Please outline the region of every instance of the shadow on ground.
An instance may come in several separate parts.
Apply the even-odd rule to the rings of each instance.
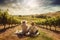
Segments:
[[[14,26],[11,26],[10,28],[10,26],[4,29],[5,28],[1,29],[0,30],[0,34],[11,28],[13,28],[17,26],[18,25]]]
[[[42,27],[39,26],[39,27],[44,29],[49,30],[58,34],[60,34],[60,31],[56,30],[54,30]]]

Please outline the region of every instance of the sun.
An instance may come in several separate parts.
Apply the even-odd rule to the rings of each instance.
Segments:
[[[38,0],[26,0],[22,3],[27,7],[29,7],[33,8],[38,6],[38,3],[36,1]]]

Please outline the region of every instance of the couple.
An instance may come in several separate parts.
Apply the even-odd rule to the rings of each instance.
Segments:
[[[25,20],[21,22],[21,28],[22,28],[19,33],[16,34],[19,34],[21,36],[37,36],[39,33],[37,27],[36,28],[34,21],[33,23],[32,21],[30,26],[28,26],[26,21]]]

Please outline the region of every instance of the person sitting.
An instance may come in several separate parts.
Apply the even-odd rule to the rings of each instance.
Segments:
[[[30,27],[29,30],[28,34],[31,36],[36,36],[40,34],[37,28],[38,27],[36,27],[34,22],[32,22]]]
[[[22,29],[17,33],[16,31],[17,34],[21,36],[26,35],[26,33],[27,33],[29,28],[27,24],[27,21],[23,20],[21,23],[21,27]]]

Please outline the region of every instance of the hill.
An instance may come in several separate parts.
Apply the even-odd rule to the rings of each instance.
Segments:
[[[60,11],[56,11],[58,12],[50,12],[44,15],[51,16],[60,16]]]

